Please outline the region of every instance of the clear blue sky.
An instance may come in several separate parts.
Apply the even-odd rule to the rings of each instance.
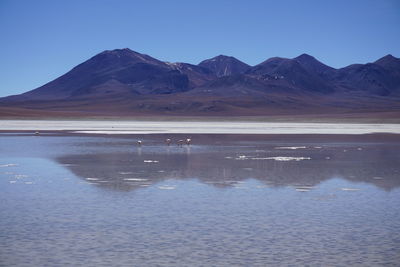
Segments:
[[[330,1],[318,0],[289,1],[193,0],[128,1],[108,0],[63,0],[36,1],[0,0],[0,96],[22,93],[42,85],[65,73],[78,64],[104,50],[129,47],[133,50],[150,55],[163,61],[198,63],[202,60],[221,54],[234,56],[251,65],[257,64],[272,56],[295,57],[302,53],[308,53],[325,63],[336,68],[355,63],[371,62],[389,53],[400,57],[400,0],[334,0]]]

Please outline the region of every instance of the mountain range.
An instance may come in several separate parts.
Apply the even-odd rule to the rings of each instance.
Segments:
[[[40,87],[22,94],[0,98],[0,116],[20,115],[24,116],[37,115],[139,115],[200,115],[204,116],[298,114],[314,114],[327,113],[342,114],[352,112],[400,111],[400,59],[390,55],[385,56],[372,63],[352,65],[338,69],[327,66],[310,55],[304,54],[291,59],[276,57],[268,59],[257,65],[251,66],[233,57],[221,55],[201,62],[197,65],[185,63],[176,63],[164,62],[126,48],[105,51],[78,65],[65,74]]]

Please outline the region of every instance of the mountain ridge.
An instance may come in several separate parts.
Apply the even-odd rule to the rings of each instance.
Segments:
[[[0,98],[0,116],[2,107],[8,107],[50,111],[59,110],[82,110],[102,113],[112,109],[119,113],[178,114],[188,112],[195,114],[265,114],[277,112],[327,111],[331,112],[349,112],[363,110],[392,110],[400,107],[400,59],[389,54],[373,62],[365,64],[354,64],[338,69],[326,65],[310,55],[302,54],[294,58],[272,57],[252,67],[234,57],[221,55],[202,61],[197,65],[182,62],[172,63],[162,61],[147,55],[136,52],[128,48],[104,51],[79,64],[63,75],[37,88],[22,94]]]

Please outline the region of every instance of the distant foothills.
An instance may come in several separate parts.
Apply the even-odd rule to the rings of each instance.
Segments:
[[[40,87],[22,94],[0,98],[0,117],[21,116],[25,117],[38,116],[157,116],[161,115],[208,116],[257,116],[301,114],[315,115],[322,114],[377,113],[382,112],[400,114],[400,59],[388,54],[374,62],[365,64],[354,64],[338,69],[327,66],[310,55],[304,54],[291,59],[276,57],[268,59],[258,65],[250,66],[233,57],[221,55],[201,62],[197,65],[185,63],[176,63],[164,62],[126,48],[103,52],[76,66],[71,71]]]

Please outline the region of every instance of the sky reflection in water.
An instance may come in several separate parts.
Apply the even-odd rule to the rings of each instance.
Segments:
[[[164,136],[130,137],[46,136],[24,136],[2,135],[0,143],[0,239],[0,265],[7,265],[125,265],[243,265],[264,266],[268,264],[299,265],[394,265],[400,261],[400,212],[399,143],[395,141],[375,141],[359,139],[278,138],[258,136],[191,136],[195,143],[189,147],[163,144]],[[139,137],[144,145],[140,148],[134,145]],[[175,141],[183,136],[173,136]]]

